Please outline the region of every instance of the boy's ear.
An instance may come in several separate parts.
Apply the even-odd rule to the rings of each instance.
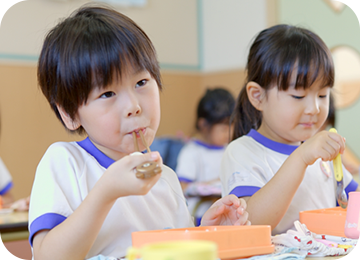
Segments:
[[[265,96],[265,90],[257,83],[253,81],[251,81],[247,83],[246,88],[247,94],[250,102],[258,111],[262,111],[262,103],[263,99]]]
[[[65,126],[70,130],[75,130],[79,128],[80,127],[80,123],[75,120],[72,119],[69,115],[61,106],[57,105],[56,105],[63,122],[64,122]]]

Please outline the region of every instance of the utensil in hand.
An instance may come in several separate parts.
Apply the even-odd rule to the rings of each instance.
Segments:
[[[136,177],[139,178],[143,179],[145,178],[149,178],[157,174],[162,172],[161,166],[160,168],[157,163],[153,161],[148,161],[142,164],[141,164],[136,167]],[[141,130],[140,129],[139,133],[141,140],[143,144],[146,148],[148,153],[152,152],[147,144],[143,134]],[[134,144],[136,151],[140,152],[137,140],[137,136],[135,132],[132,133],[133,136]]]
[[[346,209],[348,204],[348,201],[346,193],[344,189],[343,174],[341,158],[340,152],[333,161],[334,175],[337,182],[336,193],[336,198],[338,203],[342,208]],[[332,128],[328,131],[330,132],[337,133],[336,128]]]

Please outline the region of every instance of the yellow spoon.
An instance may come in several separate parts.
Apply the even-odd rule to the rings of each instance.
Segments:
[[[340,153],[335,157],[337,158],[333,159],[334,173],[336,181],[340,182],[341,180],[342,182],[343,177],[342,164],[341,157]],[[334,128],[332,128],[328,131],[330,132],[337,133],[337,130]]]
[[[333,161],[334,175],[337,182],[336,194],[336,198],[338,203],[342,208],[346,209],[348,204],[347,196],[345,191],[344,188],[343,178],[343,174],[341,158],[340,152]],[[332,128],[328,131],[330,132],[337,133],[336,129],[334,128]]]

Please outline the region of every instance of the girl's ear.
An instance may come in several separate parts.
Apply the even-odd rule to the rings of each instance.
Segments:
[[[81,125],[80,124],[77,120],[73,120],[69,115],[61,106],[57,105],[56,105],[63,122],[64,122],[65,126],[70,130],[74,130],[78,129]]]
[[[262,111],[263,98],[265,97],[265,89],[264,89],[257,83],[253,81],[251,81],[247,83],[246,88],[247,94],[250,102],[258,111]]]

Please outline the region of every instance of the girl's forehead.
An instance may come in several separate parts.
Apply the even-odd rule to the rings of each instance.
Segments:
[[[288,87],[290,88],[292,87],[297,89],[301,88],[305,89],[310,88],[314,86],[319,88],[332,87],[330,81],[331,83],[330,79],[331,75],[329,75],[321,68],[316,68],[312,65],[310,65],[305,68],[299,68],[297,64],[295,64],[293,69],[288,80]]]

